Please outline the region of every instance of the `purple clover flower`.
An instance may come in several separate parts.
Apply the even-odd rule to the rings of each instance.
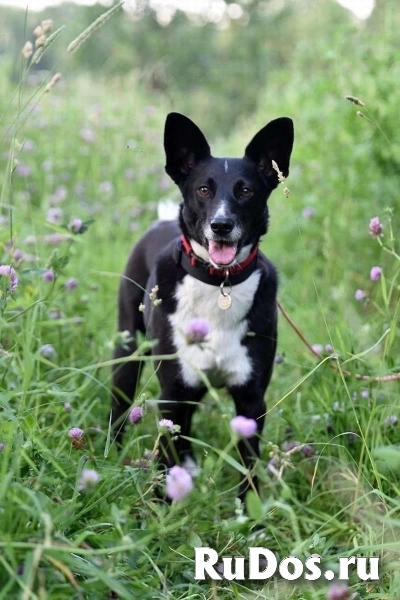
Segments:
[[[74,278],[69,278],[65,283],[65,289],[69,291],[71,291],[77,288],[78,286],[78,281]]]
[[[94,132],[90,127],[86,126],[81,129],[80,133],[81,137],[84,141],[88,143],[92,143],[96,141],[96,136]]]
[[[301,445],[299,441],[295,440],[289,440],[291,441],[287,441],[283,442],[282,447],[282,451],[286,453],[291,451],[295,449],[295,448],[299,448]]]
[[[206,337],[210,332],[210,327],[207,321],[203,319],[199,318],[193,318],[189,323],[186,332],[186,340],[188,344],[196,344],[200,343],[204,341]]]
[[[42,162],[41,168],[46,172],[50,172],[53,167],[53,162],[50,160],[46,160]]]
[[[383,227],[382,223],[380,222],[379,217],[373,217],[375,218],[371,218],[369,225],[369,234],[375,237],[378,237],[382,235]]]
[[[32,151],[35,147],[35,145],[34,141],[30,139],[26,139],[23,144],[23,150],[28,152]]]
[[[71,220],[68,226],[69,229],[74,233],[78,233],[81,231],[83,223],[81,219],[77,218],[75,218]]]
[[[70,240],[70,236],[66,234],[56,233],[52,233],[54,234],[47,235],[43,237],[43,241],[46,243],[52,244],[53,245],[57,245],[61,243],[62,242],[68,241]]]
[[[304,218],[308,220],[311,219],[315,216],[316,212],[314,208],[312,207],[305,207],[302,212],[303,219]]]
[[[44,357],[47,358],[55,358],[57,357],[57,353],[53,345],[49,344],[45,344],[39,348],[39,354]]]
[[[370,275],[370,279],[373,281],[379,281],[381,278],[382,273],[382,269],[378,266],[375,266],[371,268]]]
[[[19,281],[15,269],[9,265],[0,265],[0,278],[1,276],[8,277],[9,279],[9,283],[7,291],[7,293],[11,293],[15,291],[17,289]]]
[[[284,356],[282,355],[276,355],[274,359],[274,363],[277,364],[282,364],[284,361]]]
[[[134,169],[130,168],[124,171],[124,176],[126,180],[130,181],[134,179],[136,175],[136,173]]]
[[[240,415],[234,418],[230,421],[230,425],[232,432],[240,436],[240,437],[249,438],[253,436],[257,431],[257,423],[254,419],[250,419]]]
[[[172,420],[163,418],[159,422],[159,427],[162,428],[167,428],[172,434],[174,431],[174,424]]]
[[[350,591],[347,585],[337,582],[330,584],[328,591],[327,600],[350,600]]]
[[[193,481],[191,475],[182,467],[175,465],[169,471],[166,477],[166,496],[172,500],[179,501],[184,499],[193,489]]]
[[[48,270],[42,274],[42,280],[46,282],[53,282],[55,278],[55,275],[53,271],[52,270]]]
[[[305,457],[310,457],[314,455],[315,453],[314,449],[311,445],[307,444],[303,446],[302,451]]]
[[[13,253],[13,257],[15,261],[20,261],[24,259],[25,254],[22,250],[18,249],[15,249]]]
[[[26,164],[23,163],[19,163],[16,168],[15,171],[18,176],[26,178],[31,175],[32,171],[31,167]]]
[[[78,487],[79,491],[86,491],[94,487],[98,484],[101,479],[101,477],[98,472],[92,469],[83,469],[82,473],[78,483]]]
[[[99,189],[101,193],[108,194],[112,194],[114,190],[114,186],[113,186],[112,182],[108,181],[104,181],[99,184]]]
[[[141,407],[137,406],[130,411],[128,418],[131,424],[136,424],[138,423],[142,420],[143,416],[143,411]]]
[[[47,218],[47,222],[52,223],[50,224],[58,225],[62,222],[63,218],[63,210],[57,207],[52,207],[48,209]]]
[[[367,295],[365,291],[360,289],[356,290],[356,291],[354,296],[357,301],[361,301],[366,298]]]
[[[84,431],[80,428],[76,427],[72,427],[69,431],[69,437],[73,440],[80,440],[82,439],[84,435]]]
[[[55,206],[63,202],[67,197],[67,188],[64,186],[58,186],[55,191],[50,198],[50,202],[51,206]]]
[[[313,351],[321,355],[323,354],[324,348],[322,344],[313,344],[312,347]]]

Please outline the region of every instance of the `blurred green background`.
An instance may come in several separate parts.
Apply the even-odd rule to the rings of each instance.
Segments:
[[[279,88],[275,84],[278,73],[284,86],[295,75],[294,87],[300,74],[303,87],[319,72],[332,79],[339,97],[350,90],[365,92],[357,63],[376,61],[392,42],[398,48],[399,6],[397,0],[379,0],[369,19],[361,21],[334,0],[240,0],[233,2],[209,2],[212,8],[199,13],[186,13],[163,5],[157,10],[151,8],[146,0],[126,3],[126,9],[115,14],[102,31],[92,36],[73,58],[63,63],[62,70],[67,80],[76,78],[78,73],[84,73],[96,79],[131,78],[143,83],[152,95],[163,97],[177,110],[195,115],[198,120],[225,135],[234,129],[236,119],[251,115],[257,110],[266,92],[274,108],[279,111]],[[16,82],[19,77],[19,51],[25,38],[24,11],[0,5],[0,57],[2,74]],[[39,12],[28,12],[26,28],[30,33],[42,18],[52,18],[57,27],[64,23],[66,27],[63,37],[73,39],[106,9],[104,5],[84,6],[66,2]],[[51,69],[60,58],[56,44],[45,54],[37,70]],[[382,66],[393,69],[396,57],[392,54]],[[131,80],[132,100],[135,94],[135,84]],[[27,1],[28,7],[35,7],[35,0]]]

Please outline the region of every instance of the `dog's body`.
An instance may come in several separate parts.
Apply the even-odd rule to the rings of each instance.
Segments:
[[[258,249],[259,238],[267,231],[268,219],[267,198],[279,182],[271,161],[276,161],[283,175],[287,177],[293,141],[293,126],[290,119],[284,118],[273,121],[258,133],[248,146],[243,159],[223,159],[211,157],[209,145],[200,130],[185,116],[173,113],[168,116],[165,129],[166,171],[180,188],[184,199],[180,208],[179,221],[157,221],[141,239],[133,250],[121,282],[119,302],[119,331],[128,330],[134,338],[137,331],[145,332],[158,343],[152,351],[158,355],[178,353],[178,359],[162,361],[157,372],[161,387],[161,410],[164,416],[180,426],[181,434],[173,448],[164,448],[163,462],[168,466],[192,456],[190,444],[183,436],[189,436],[191,419],[196,405],[207,391],[200,370],[215,387],[226,386],[235,403],[237,414],[257,420],[258,434],[262,431],[266,407],[264,397],[272,372],[277,336],[277,275],[274,267]],[[112,420],[118,424],[135,395],[138,382],[139,362],[129,362],[115,367]],[[210,331],[205,344],[193,344],[187,334],[191,322],[199,317],[208,323]],[[249,467],[259,454],[257,435],[238,445],[244,462]],[[117,347],[115,358],[129,356],[137,347],[133,340],[128,348]],[[156,304],[151,289],[158,288]],[[144,313],[138,308],[143,302],[145,307]],[[242,494],[247,486],[245,481],[241,490]]]

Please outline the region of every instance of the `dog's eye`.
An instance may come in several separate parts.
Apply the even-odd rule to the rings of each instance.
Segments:
[[[198,193],[202,196],[208,196],[209,194],[209,188],[206,186],[202,186],[198,189]]]
[[[246,198],[251,196],[253,192],[252,191],[250,188],[244,187],[243,189],[242,187],[241,193],[243,197],[247,197]]]

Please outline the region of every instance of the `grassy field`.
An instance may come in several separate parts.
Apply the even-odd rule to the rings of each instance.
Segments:
[[[300,49],[292,73],[279,73],[260,96],[258,113],[243,120],[226,140],[200,122],[216,155],[240,155],[253,134],[270,119],[287,113],[295,120],[296,139],[287,199],[279,188],[270,198],[271,226],[262,247],[280,272],[280,302],[323,359],[316,358],[281,316],[277,363],[267,398],[268,414],[258,471],[261,484],[260,496],[250,495],[247,512],[236,497],[240,469],[229,423],[235,411],[224,393],[213,389],[196,414],[193,433],[201,473],[190,496],[169,506],[156,497],[154,489],[164,478],[148,457],[157,444],[157,383],[153,367],[148,363],[135,404],[144,407],[143,422],[129,426],[122,455],[118,455],[108,424],[111,356],[116,337],[116,297],[118,281],[130,247],[155,217],[158,200],[179,197],[163,170],[162,132],[166,113],[174,108],[165,100],[148,96],[133,77],[105,82],[84,78],[59,82],[45,95],[30,77],[18,94],[6,83],[0,91],[3,132],[0,161],[3,178],[0,219],[1,265],[13,265],[20,282],[11,295],[7,275],[0,276],[0,473],[0,599],[91,599],[119,598],[207,600],[252,599],[334,600],[328,582],[195,582],[194,577],[194,546],[213,546],[221,556],[247,556],[249,546],[264,546],[284,557],[321,554],[324,566],[337,573],[338,557],[356,555],[382,557],[380,582],[363,582],[353,577],[343,598],[399,599],[400,589],[398,570],[400,526],[399,382],[374,380],[399,371],[399,261],[398,172],[399,126],[396,122],[400,95],[391,47],[382,43],[368,62],[361,42],[351,62],[346,61],[346,31],[335,50],[313,47],[314,72],[308,72],[310,49]],[[81,480],[84,469],[95,469],[101,479],[91,487]],[[368,223],[375,216],[383,223],[383,237],[371,236]],[[80,219],[88,228],[81,236],[67,227],[73,219]],[[82,428],[84,445],[71,443],[70,428]],[[347,93],[359,95],[366,108],[344,100]],[[377,281],[370,278],[372,267],[383,269]],[[372,378],[360,381],[356,373]]]

